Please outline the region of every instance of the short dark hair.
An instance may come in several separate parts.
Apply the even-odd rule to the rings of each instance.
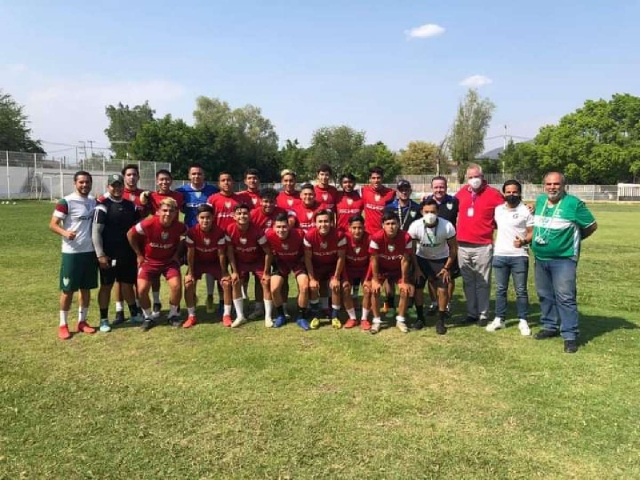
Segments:
[[[93,181],[92,176],[89,172],[82,170],[75,172],[73,179],[75,183],[79,177],[82,176],[86,176],[90,179],[91,183]]]
[[[522,194],[522,186],[520,182],[514,179],[510,179],[510,180],[505,181],[502,187],[502,192],[504,193],[506,189],[507,186],[514,185],[518,188],[518,193]]]
[[[188,171],[189,173],[192,168],[198,168],[204,171],[204,168],[202,164],[198,162],[193,162],[195,163],[191,163],[188,168]]]
[[[438,176],[434,176],[431,180],[431,184],[433,184],[433,182],[437,180],[441,180],[445,182],[445,185],[449,184],[448,183],[446,177],[445,177],[441,175],[436,175]]]
[[[261,199],[265,199],[273,201],[275,201],[278,194],[278,193],[275,189],[271,188],[265,188],[260,191],[260,195]]]
[[[260,173],[258,169],[253,168],[249,168],[245,171],[244,176],[245,180],[246,178],[246,177],[250,175],[254,175],[260,178]]]
[[[430,205],[434,205],[438,208],[438,204],[436,200],[432,197],[428,197],[422,201],[420,205],[420,209],[421,209],[425,206]]]
[[[121,171],[121,174],[124,176],[127,170],[132,169],[134,169],[138,175],[139,176],[140,176],[140,172],[138,164],[135,164],[132,163],[125,165]]]
[[[351,217],[350,217],[348,221],[349,225],[356,222],[360,222],[364,223],[364,219],[363,216],[358,214]]]
[[[275,217],[274,222],[274,223],[276,222],[283,221],[288,223],[288,214],[283,212],[284,213],[280,213]]]
[[[242,209],[245,209],[249,211],[251,210],[251,207],[245,203],[240,203],[235,206],[234,211],[235,212]]]
[[[157,171],[156,175],[156,179],[161,175],[168,175],[172,180],[173,178],[173,177],[170,171],[166,169],[161,169]]]
[[[332,212],[328,209],[321,209],[317,211],[316,211],[314,215],[314,220],[315,220],[320,216],[327,215],[331,221],[332,216]]]
[[[198,215],[202,213],[209,213],[213,214],[213,207],[210,205],[206,203],[204,203],[197,206],[197,213]]]
[[[325,172],[329,173],[331,176],[333,173],[333,171],[331,166],[327,164],[321,164],[318,168],[316,173]]]
[[[384,169],[378,166],[375,166],[369,169],[369,176],[370,176],[375,173],[380,174],[378,175],[384,176]]]
[[[221,171],[218,175],[218,180],[224,175],[228,175],[232,177],[233,180],[233,177],[231,173],[227,171]]]
[[[315,194],[315,189],[313,185],[310,183],[305,183],[300,187],[300,191],[307,189],[310,189],[314,191]]]
[[[356,179],[354,175],[350,173],[343,173],[340,178],[340,182],[344,181],[345,179],[349,180],[353,182],[356,182]]]
[[[383,223],[390,220],[394,220],[397,222],[399,222],[398,214],[393,210],[387,209],[383,211],[382,222]]]

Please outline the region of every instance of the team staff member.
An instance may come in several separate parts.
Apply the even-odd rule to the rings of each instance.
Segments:
[[[558,172],[550,172],[544,178],[544,194],[539,196],[536,202],[535,211],[532,248],[535,256],[535,284],[540,301],[542,330],[536,334],[535,339],[545,339],[554,337],[560,334],[564,340],[564,352],[575,353],[578,349],[577,341],[578,331],[578,315],[576,289],[577,267],[581,242],[593,234],[598,226],[591,212],[581,200],[565,192],[566,184],[564,175]],[[558,331],[558,321],[561,327]]]
[[[179,259],[180,255],[181,238],[186,234],[186,226],[178,220],[178,203],[172,198],[167,197],[160,201],[157,214],[140,222],[127,233],[129,244],[136,254],[138,266],[138,273],[137,286],[140,304],[144,317],[141,327],[142,331],[147,331],[155,326],[155,321],[152,317],[151,305],[149,294],[152,282],[159,279],[161,275],[165,277],[170,289],[170,310],[167,319],[173,326],[182,326],[179,317],[179,305],[182,293],[182,286]],[[144,249],[139,247],[142,238]]]
[[[395,198],[385,205],[385,209],[394,211],[397,213],[399,221],[399,228],[404,231],[408,231],[411,224],[421,216],[421,209],[420,205],[411,199],[412,189],[411,183],[406,180],[400,180],[397,184]]]
[[[62,254],[59,283],[61,292],[60,299],[60,316],[58,334],[59,338],[65,340],[72,338],[68,328],[68,316],[72,301],[74,292],[79,291],[79,303],[77,331],[89,334],[94,334],[96,330],[87,323],[87,314],[90,301],[90,290],[97,287],[97,263],[91,236],[91,226],[96,204],[95,198],[90,195],[92,187],[92,175],[85,171],[79,171],[74,174],[74,192],[59,200],[49,223],[49,229],[62,237]]]
[[[363,202],[359,193],[355,189],[356,180],[354,175],[348,173],[342,175],[340,180],[342,191],[339,191],[336,206],[336,213],[337,219],[336,224],[339,229],[345,232],[349,230],[350,219],[355,216],[362,215],[363,207]]]
[[[487,184],[482,172],[482,168],[476,164],[470,164],[466,171],[468,185],[461,188],[456,195],[459,201],[460,211],[457,227],[457,236],[459,245],[458,254],[458,261],[462,277],[466,300],[467,314],[465,322],[476,323],[485,328],[488,322],[487,317],[490,305],[490,290],[493,244],[493,234],[495,226],[494,217],[495,208],[504,203],[504,198],[500,192]]]
[[[108,186],[108,193],[97,203],[92,229],[92,239],[100,269],[100,288],[98,296],[98,300],[100,311],[100,332],[111,332],[108,316],[109,302],[114,281],[118,281],[124,297],[128,305],[132,322],[138,321],[138,309],[135,302],[134,284],[136,283],[137,269],[136,255],[129,245],[127,238],[127,232],[139,219],[139,214],[133,202],[123,199],[124,181],[122,176],[118,174],[109,175]],[[120,318],[116,317],[113,324],[118,325],[124,321],[124,315]]]

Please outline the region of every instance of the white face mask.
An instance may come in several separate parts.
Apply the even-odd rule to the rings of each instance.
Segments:
[[[437,215],[433,213],[427,213],[423,215],[423,218],[425,222],[427,225],[431,225],[435,224],[437,219]]]
[[[478,177],[476,177],[469,179],[468,182],[469,185],[472,189],[476,190],[480,188],[482,184],[482,179]]]

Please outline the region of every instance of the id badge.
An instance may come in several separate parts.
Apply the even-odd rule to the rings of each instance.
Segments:
[[[469,207],[467,211],[467,216],[469,217],[473,217],[474,215],[474,209],[473,207]]]
[[[546,245],[546,243],[547,243],[545,239],[539,236],[536,236],[535,241],[536,244],[541,245]]]

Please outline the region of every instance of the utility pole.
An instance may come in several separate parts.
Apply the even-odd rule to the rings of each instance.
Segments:
[[[84,165],[86,158],[87,160],[87,155],[86,142],[84,141],[79,141],[79,142],[81,145],[83,152],[83,156],[84,154],[82,161],[82,168],[84,171]]]
[[[90,150],[91,158],[93,158],[93,145],[95,142],[96,141],[88,140],[87,143],[89,143],[90,146]]]

